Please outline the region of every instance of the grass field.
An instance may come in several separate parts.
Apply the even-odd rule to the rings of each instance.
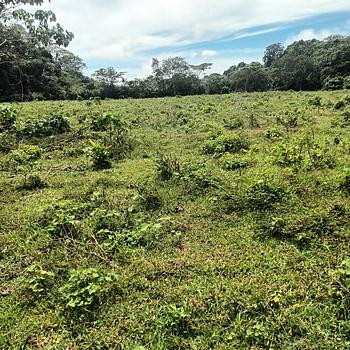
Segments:
[[[54,102],[37,102],[12,105],[2,109],[3,126],[0,140],[0,349],[282,349],[350,349],[350,343],[350,100],[346,91],[305,93],[278,92],[138,100]]]

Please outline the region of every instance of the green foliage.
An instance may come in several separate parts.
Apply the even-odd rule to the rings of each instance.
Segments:
[[[345,193],[348,194],[350,194],[350,172],[348,171],[346,171],[345,175],[344,175],[342,180],[339,186],[339,189]]]
[[[258,182],[248,188],[244,198],[245,205],[248,209],[255,210],[268,210],[272,208],[286,198],[287,193],[285,189],[279,186],[269,182],[265,180],[259,180]]]
[[[285,112],[285,114],[278,117],[277,118],[277,124],[282,125],[286,130],[288,132],[292,129],[294,129],[298,127],[298,116],[293,113],[287,112]]]
[[[348,129],[340,122],[330,127],[332,119],[342,121],[348,109],[334,111],[334,103],[343,97],[344,92],[276,92],[134,100],[105,100],[99,105],[76,101],[33,102],[14,105],[18,112],[16,126],[23,125],[28,116],[38,119],[57,110],[68,118],[73,132],[25,141],[13,133],[2,133],[15,139],[9,150],[0,154],[1,165],[11,158],[18,171],[2,166],[0,180],[0,301],[0,348],[17,349],[29,347],[55,348],[134,349],[137,345],[149,349],[348,349],[349,294],[347,288],[347,273],[334,271],[347,268],[338,263],[348,259],[350,222],[348,163],[349,152]],[[94,171],[80,152],[91,138],[105,147],[110,147],[110,135],[108,127],[100,131],[92,130],[90,116],[99,116],[105,111],[120,115],[130,130],[129,137],[138,141],[121,162],[107,171]],[[219,147],[219,158],[203,155],[204,142],[228,136],[249,141],[249,149],[228,143],[228,152]],[[37,174],[51,185],[44,190],[24,191],[19,188],[25,174]],[[288,133],[283,125],[277,126],[275,117],[286,113],[299,116],[298,126]],[[242,115],[245,123],[235,132],[228,132],[226,122]],[[176,118],[178,111],[189,111],[190,123],[184,128]],[[322,99],[322,114],[307,102],[317,95]],[[259,120],[259,129],[249,127],[250,114]],[[107,282],[110,271],[118,271],[118,276]],[[215,112],[203,113],[202,106],[210,106]]]
[[[128,124],[122,116],[121,114],[114,114],[110,112],[107,112],[100,115],[96,118],[92,120],[92,128],[93,130],[106,133],[106,137],[104,139],[104,143],[110,147],[110,152],[113,157],[117,159],[122,159],[131,148],[130,140],[129,135],[130,130]]]
[[[207,154],[211,154],[217,156],[221,156],[225,153],[230,153],[234,154],[241,151],[245,151],[249,149],[249,145],[248,141],[239,137],[235,135],[230,135],[229,134],[220,136],[213,140],[207,141],[204,147],[204,152]]]
[[[58,239],[75,238],[79,232],[79,221],[75,214],[63,207],[56,206],[48,209],[45,214],[41,220],[41,225],[44,229],[45,232],[49,234],[53,238]]]
[[[219,177],[214,173],[213,169],[202,162],[191,161],[186,163],[181,173],[180,178],[184,183],[186,187],[189,191],[197,191],[201,192],[206,191],[210,189],[216,189],[221,187],[221,181]]]
[[[29,119],[25,121],[24,125],[19,126],[17,130],[18,134],[25,137],[44,137],[53,135],[62,134],[67,132],[71,129],[69,121],[66,116],[61,113],[57,112],[58,113],[53,113],[43,117],[39,119]]]
[[[137,199],[138,199],[142,207],[147,211],[154,211],[160,209],[163,203],[163,200],[161,194],[160,194],[158,189],[153,182],[149,181],[144,181],[146,182],[142,182],[135,186],[138,193]]]
[[[34,173],[30,174],[25,176],[23,184],[21,185],[21,189],[32,191],[32,190],[41,189],[47,186],[47,185],[46,181],[42,178],[40,174]]]
[[[0,133],[6,131],[11,131],[12,129],[15,125],[17,118],[17,111],[9,106],[4,105],[0,105]]]
[[[33,145],[20,144],[16,150],[14,150],[7,154],[2,163],[2,168],[6,170],[18,171],[22,169],[26,169],[27,167],[32,168],[35,162],[41,158],[42,154],[42,150],[39,146]]]
[[[110,147],[105,146],[98,142],[90,141],[91,146],[88,150],[89,154],[92,159],[93,165],[93,169],[97,170],[108,169],[112,167],[110,149]]]
[[[170,180],[174,176],[179,176],[179,175],[181,171],[179,160],[175,157],[173,155],[159,154],[157,159],[156,160],[156,166],[157,170],[160,180],[165,181],[166,181]]]
[[[248,158],[246,157],[242,157],[228,153],[225,153],[220,159],[220,165],[221,165],[223,169],[231,171],[239,170],[240,172],[244,169],[248,167],[252,164],[252,161]]]
[[[224,121],[224,124],[227,129],[231,130],[235,130],[243,127],[244,126],[244,122],[242,118],[236,117],[238,118],[229,119]]]
[[[308,101],[309,105],[314,107],[318,108],[322,107],[322,98],[320,96],[316,96],[314,97],[309,99]]]
[[[342,109],[349,105],[350,103],[350,95],[346,95],[335,103],[334,108],[337,110]]]
[[[170,332],[177,335],[186,336],[193,332],[191,325],[191,313],[184,307],[179,307],[173,304],[164,307],[161,320],[160,319],[161,326],[164,332]]]
[[[67,308],[71,310],[83,312],[84,311],[90,311],[101,304],[104,296],[108,291],[112,283],[117,279],[118,275],[112,272],[106,273],[96,268],[87,268],[85,269],[76,269],[70,271],[68,280],[59,290]]]
[[[275,160],[276,164],[283,166],[292,166],[299,167],[301,164],[304,158],[303,149],[304,148],[303,143],[295,141],[293,142],[283,142],[280,144],[274,149],[275,153]]]
[[[32,297],[37,298],[43,297],[44,295],[48,293],[50,288],[54,285],[54,280],[55,274],[52,272],[44,270],[40,265],[33,264],[26,270],[26,274],[25,283],[27,291],[31,294]]]
[[[344,226],[348,225],[348,211],[342,205],[336,204],[330,208],[325,210],[317,208],[299,215],[297,216],[273,217],[261,224],[260,229],[262,235],[268,235],[275,238],[284,239],[290,239],[300,244],[309,244],[319,238],[334,237],[341,231]]]
[[[339,90],[343,89],[344,81],[343,77],[339,76],[334,76],[336,77],[327,77],[323,85],[323,89],[326,90]]]

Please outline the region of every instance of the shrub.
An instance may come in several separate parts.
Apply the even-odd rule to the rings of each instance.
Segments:
[[[67,308],[73,311],[90,311],[95,307],[99,306],[103,298],[106,294],[112,282],[114,282],[117,278],[116,273],[106,273],[94,268],[89,268],[85,269],[81,269],[71,270],[69,274],[69,278],[66,284],[63,285],[59,290],[65,302]]]
[[[54,213],[48,212],[48,214],[51,213],[52,217],[48,218],[48,222],[45,225],[45,231],[53,237],[58,239],[65,238],[73,238],[77,235],[78,231],[79,222],[76,218],[76,216],[72,214],[61,208],[57,208]]]
[[[68,119],[61,113],[57,112],[58,113],[53,113],[39,119],[35,120],[28,119],[22,127],[18,128],[17,132],[22,136],[29,137],[42,137],[49,136],[66,133],[66,132],[70,131],[70,124]]]
[[[297,117],[294,113],[292,114],[289,112],[285,112],[285,114],[281,116],[277,117],[277,124],[282,125],[286,130],[288,132],[292,129],[294,129],[298,127],[298,115]]]
[[[268,235],[275,238],[286,238],[294,240],[299,243],[308,243],[315,239],[331,236],[340,231],[348,224],[347,211],[342,205],[335,204],[329,210],[319,209],[313,209],[304,213],[287,217],[274,217],[269,219],[260,226],[260,230],[263,235]]]
[[[295,141],[293,142],[283,142],[277,146],[274,150],[275,156],[275,163],[281,166],[296,166],[296,167],[300,166],[303,161],[304,157],[303,150],[303,143]]]
[[[249,150],[249,143],[245,140],[237,136],[231,135],[222,135],[213,140],[207,142],[204,148],[204,152],[207,154],[212,154],[216,156],[220,156],[226,153],[233,153],[231,154],[237,153],[243,150]]]
[[[210,189],[211,188],[221,188],[221,183],[220,179],[214,174],[213,169],[209,167],[205,164],[200,162],[188,162],[184,167],[184,168],[181,172],[180,176],[181,180],[185,183],[187,188],[192,191],[197,190],[201,191]]]
[[[21,144],[18,149],[14,150],[7,154],[1,166],[6,170],[14,170],[18,171],[21,166],[32,168],[35,162],[40,159],[42,154],[42,150],[38,146]]]
[[[284,199],[286,195],[286,191],[282,188],[278,186],[268,182],[264,180],[260,180],[255,184],[250,187],[247,191],[245,197],[245,203],[248,209],[259,210],[267,210],[272,208],[276,204],[280,202]]]
[[[45,181],[40,175],[41,174],[30,174],[27,176],[25,176],[24,182],[21,187],[22,189],[31,191],[32,190],[40,189],[46,187],[47,185]]]
[[[344,108],[350,104],[350,95],[347,95],[345,96],[341,99],[336,102],[334,106],[335,109],[340,110],[338,109],[342,109]]]
[[[265,135],[267,139],[274,141],[276,140],[280,140],[282,138],[283,134],[276,128],[271,128],[270,130],[269,128]]]
[[[316,96],[314,97],[309,99],[308,102],[309,105],[314,107],[318,108],[322,107],[322,98],[320,96]]]
[[[177,111],[176,118],[182,125],[187,124],[189,123],[190,119],[190,113],[187,111],[179,111],[178,113]]]
[[[9,106],[0,105],[0,132],[9,131],[13,128],[16,122],[17,118],[17,111],[13,109]]]
[[[128,124],[123,118],[120,114],[114,114],[110,112],[105,113],[92,120],[92,129],[96,131],[104,132],[106,133],[105,142],[110,148],[111,155],[115,158],[120,159],[131,149],[131,145],[129,137],[129,132],[130,132]]]
[[[235,118],[228,120],[224,120],[224,125],[227,129],[232,130],[238,129],[244,126],[244,122],[242,118]]]
[[[170,332],[179,336],[185,336],[195,331],[194,330],[191,325],[191,313],[186,308],[177,306],[172,304],[173,305],[166,306],[162,311],[162,316],[159,321],[162,327],[165,332]]]
[[[174,175],[179,175],[181,171],[179,161],[177,158],[172,155],[169,155],[159,154],[158,157],[155,162],[156,162],[156,166],[159,177],[161,180],[166,181],[170,180]]]
[[[97,170],[108,169],[112,167],[111,159],[110,148],[103,145],[98,142],[90,141],[91,146],[88,150],[93,163],[93,169]]]
[[[41,266],[34,264],[29,267],[26,272],[26,278],[25,282],[27,291],[34,297],[41,297],[53,286],[55,274],[49,271],[44,270]]]

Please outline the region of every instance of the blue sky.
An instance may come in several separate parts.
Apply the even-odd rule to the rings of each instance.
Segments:
[[[165,58],[172,56],[185,57],[190,63],[197,64],[203,62],[214,63],[211,71],[221,73],[230,66],[241,61],[260,61],[267,45],[277,42],[287,45],[296,40],[321,39],[333,34],[350,34],[350,0],[287,0],[281,1],[271,0],[73,0],[53,0],[47,6],[57,14],[58,20],[65,28],[74,32],[75,38],[69,49],[83,58],[87,65],[86,73],[90,74],[98,68],[112,66],[121,71],[127,71],[130,78],[147,76],[151,71],[150,66],[152,57]]]

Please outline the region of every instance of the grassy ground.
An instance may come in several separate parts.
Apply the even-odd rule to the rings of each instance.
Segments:
[[[40,102],[11,105],[17,112],[16,125],[4,127],[0,139],[0,349],[340,349],[350,349],[349,291],[350,287],[349,233],[350,223],[350,114],[345,91],[308,93],[263,93],[157,99],[83,102]],[[51,121],[63,116],[68,118],[70,126],[63,128]],[[104,112],[107,122],[107,127],[96,127]]]

